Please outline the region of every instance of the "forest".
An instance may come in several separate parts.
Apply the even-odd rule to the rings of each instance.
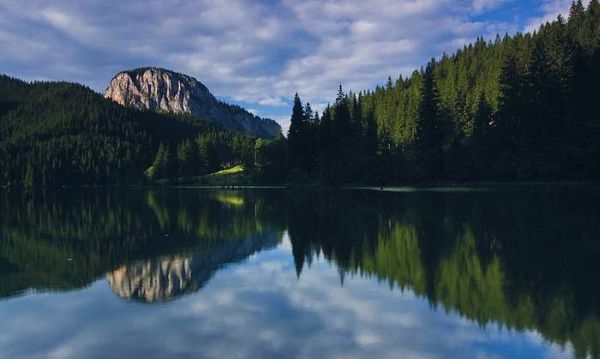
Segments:
[[[481,38],[450,55],[444,54],[407,77],[389,78],[386,84],[367,91],[343,93],[341,85],[334,103],[327,107],[320,116],[312,112],[309,104],[303,106],[299,96],[295,97],[288,140],[291,179],[319,178],[323,182],[349,182],[388,183],[449,180],[590,180],[600,178],[600,3],[594,0],[586,7],[579,1],[572,4],[568,20],[561,17],[543,25],[534,33],[498,36],[492,42]]]
[[[560,16],[532,33],[498,36],[492,41],[480,38],[452,54],[433,59],[407,77],[388,78],[387,83],[370,90],[345,93],[340,85],[335,101],[318,114],[295,94],[288,137],[255,138],[245,133],[224,129],[198,118],[140,111],[118,106],[86,87],[71,83],[26,82],[0,75],[0,179],[0,186],[43,186],[151,183],[159,179],[194,179],[234,166],[243,166],[245,176],[251,183],[376,184],[420,183],[447,181],[592,181],[600,179],[600,2],[591,0],[586,8],[580,0],[572,4],[567,20]]]
[[[222,128],[198,118],[131,109],[115,104],[88,88],[78,84],[43,82],[28,83],[5,76],[0,76],[0,179],[1,186],[21,186],[25,187],[130,183],[142,183],[156,177],[172,177],[206,173],[240,162],[253,155],[254,139],[243,133]]]

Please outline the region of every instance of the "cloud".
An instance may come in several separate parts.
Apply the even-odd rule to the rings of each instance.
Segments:
[[[290,116],[284,115],[273,119],[281,126],[282,132],[282,134],[287,137],[287,136],[291,122]]]
[[[286,104],[287,103],[283,101],[281,97],[276,97],[270,96],[272,97],[265,97],[261,98],[257,101],[259,105],[268,106],[282,106]]]
[[[472,5],[473,10],[477,12],[480,12],[497,8],[513,0],[473,0]]]
[[[386,80],[388,76],[407,75],[431,58],[445,52],[451,52],[480,35],[492,38],[496,33],[513,32],[523,27],[522,23],[505,19],[500,21],[487,13],[513,3],[509,0],[313,0],[306,1],[274,0],[260,2],[249,0],[216,1],[204,0],[180,0],[169,2],[155,0],[103,1],[82,0],[75,5],[69,0],[0,0],[0,68],[8,74],[30,80],[45,78],[80,82],[102,92],[112,76],[123,69],[152,65],[165,67],[195,76],[218,96],[228,101],[246,104],[269,117],[279,118],[289,113],[290,97],[297,92],[310,103],[327,103],[332,99],[340,82],[346,90],[370,89]],[[552,12],[549,0],[546,5]]]
[[[525,27],[525,32],[532,32],[536,30],[543,24],[557,19],[558,16],[561,15],[566,19],[568,16],[569,10],[573,0],[544,0],[540,7],[541,15],[530,19]],[[584,0],[583,2],[586,6],[589,2],[589,0]]]

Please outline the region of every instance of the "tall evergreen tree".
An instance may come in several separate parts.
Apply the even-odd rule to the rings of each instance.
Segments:
[[[439,113],[438,92],[434,77],[434,70],[435,62],[432,60],[425,69],[422,76],[422,83],[420,91],[420,101],[418,109],[415,127],[415,136],[413,146],[414,156],[411,160],[413,173],[416,179],[431,179],[443,177],[442,146],[443,135],[441,132],[441,127]]]
[[[288,134],[288,150],[290,162],[293,167],[300,168],[303,158],[303,153],[306,149],[305,146],[306,142],[305,135],[305,128],[306,126],[304,110],[301,100],[297,92],[294,97],[292,112]]]
[[[164,178],[170,176],[172,167],[171,156],[169,152],[169,148],[161,143],[159,147],[152,165],[146,172],[147,176],[154,178]]]
[[[179,175],[181,176],[185,176],[197,173],[196,170],[197,165],[196,160],[196,152],[190,140],[188,138],[178,145],[177,150],[177,160]]]

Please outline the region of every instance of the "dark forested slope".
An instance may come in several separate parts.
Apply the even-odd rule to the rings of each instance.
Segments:
[[[195,118],[128,109],[112,102],[86,87],[77,84],[44,82],[28,83],[5,76],[0,76],[0,166],[0,185],[8,184],[29,186],[75,184],[102,184],[120,182],[133,182],[142,180],[146,169],[152,164],[156,153],[162,143],[168,157],[161,175],[175,176],[180,174],[177,170],[184,165],[176,163],[177,149],[194,144],[194,153],[198,144],[208,144],[221,150],[206,153],[205,162],[210,165],[205,168],[190,168],[196,164],[190,163],[185,167],[198,173],[218,168],[223,164],[241,161],[242,146],[253,147],[253,141],[249,136],[233,131],[225,130]]]

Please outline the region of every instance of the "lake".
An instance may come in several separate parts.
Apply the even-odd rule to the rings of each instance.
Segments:
[[[484,187],[374,190],[370,189],[251,189],[229,190],[203,189],[67,189],[33,195],[0,193],[0,358],[520,358],[600,358],[600,187],[589,185],[508,185]]]

